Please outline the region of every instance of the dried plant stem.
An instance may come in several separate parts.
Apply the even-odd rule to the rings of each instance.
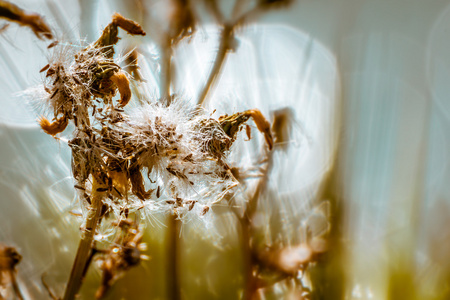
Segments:
[[[100,220],[102,204],[102,200],[106,192],[100,192],[97,190],[105,190],[105,184],[94,177],[93,176],[91,205],[86,218],[86,227],[83,231],[75,259],[63,299],[68,300],[74,299],[81,287],[84,275],[91,257],[93,238],[98,224]]]
[[[259,198],[266,185],[268,178],[268,173],[270,166],[272,151],[271,151],[264,155],[268,160],[263,171],[263,175],[259,181],[253,196],[249,200],[242,216],[237,215],[241,229],[242,239],[242,248],[244,259],[244,265],[245,287],[242,300],[249,300],[253,299],[255,293],[260,286],[258,277],[254,272],[255,266],[259,264],[253,248],[252,239],[252,221],[253,217],[256,212]]]
[[[244,262],[244,275],[245,280],[244,291],[242,299],[245,300],[252,300],[253,295],[257,288],[256,280],[257,280],[253,273],[253,267],[255,263],[253,258],[251,246],[251,227],[250,220],[245,217],[240,219],[241,232],[242,236],[242,247]]]
[[[207,1],[206,4],[207,4],[211,14],[219,24],[223,24],[224,22],[224,17],[222,13],[219,8],[217,1]],[[235,5],[236,7],[236,4]]]
[[[178,270],[180,262],[179,261],[179,245],[180,239],[178,234],[180,226],[180,220],[177,219],[177,215],[173,212],[168,218],[168,222],[167,249],[168,249],[167,262],[168,269],[167,276],[168,299],[175,300],[180,300],[181,298],[180,281],[179,283],[180,278]]]
[[[243,215],[240,217],[238,216],[241,227],[242,241],[242,247],[244,259],[245,277],[245,288],[242,300],[251,300],[260,286],[257,274],[254,274],[255,266],[259,265],[252,240],[252,221],[258,207],[258,201],[262,192],[263,192],[266,186],[268,178],[268,174],[271,166],[273,151],[266,152],[264,147],[263,149],[263,157],[265,157],[264,161],[266,161],[262,174],[263,174],[259,181],[254,193],[248,202]]]
[[[247,3],[249,1],[245,0],[236,0],[235,4],[234,5],[232,13],[233,19],[238,19],[238,17],[241,13],[241,12]]]
[[[211,1],[209,4],[212,13],[218,22],[223,23],[223,28],[222,30],[219,48],[215,59],[213,67],[205,85],[200,94],[197,104],[199,106],[203,106],[210,89],[215,85],[215,82],[220,72],[228,52],[236,48],[234,36],[234,29],[247,22],[253,15],[257,15],[260,11],[259,6],[243,14],[239,18],[238,16],[244,5],[245,7],[245,0],[237,0],[233,8],[233,20],[227,23],[223,22],[223,16],[219,10],[215,1]]]
[[[259,198],[261,191],[265,185],[267,179],[265,175],[260,181],[254,194],[252,198],[250,199],[245,212],[242,218],[240,218],[240,222],[242,235],[245,270],[245,288],[244,293],[243,300],[249,300],[253,299],[254,294],[258,288],[258,279],[255,275],[253,271],[256,264],[258,263],[254,256],[254,250],[252,247],[252,236],[251,232],[252,222],[252,217],[256,211],[257,205],[257,201]]]
[[[13,289],[16,296],[19,300],[23,300],[24,298],[18,285],[17,282],[15,273],[12,270],[10,273],[12,284]]]
[[[181,225],[181,221],[177,219],[177,214],[173,212],[169,214],[167,222],[167,237],[166,241],[168,250],[166,263],[167,267],[167,298],[173,300],[180,300],[181,296],[179,272],[179,238],[178,233]],[[165,106],[170,106],[172,101],[170,91],[172,80],[172,64],[173,48],[174,46],[172,37],[168,33],[162,47],[161,66],[160,89],[161,101],[165,101]]]
[[[161,60],[161,76],[160,80],[161,80],[160,86],[161,100],[166,101],[166,105],[169,106],[171,101],[170,99],[171,73],[172,63],[171,65],[173,51],[172,50],[171,42],[170,38],[166,38],[163,46]]]
[[[205,85],[200,95],[198,100],[197,105],[202,106],[210,89],[213,87],[218,76],[219,75],[227,54],[232,47],[231,42],[234,41],[233,30],[234,32],[234,25],[224,25],[222,30],[220,43],[219,47],[214,63],[213,67]]]

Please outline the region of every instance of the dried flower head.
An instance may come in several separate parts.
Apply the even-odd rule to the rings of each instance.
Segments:
[[[130,219],[123,219],[113,224],[118,227],[119,230],[113,243],[106,250],[96,249],[95,248],[94,255],[97,254],[97,261],[102,274],[101,285],[96,293],[96,298],[99,299],[103,298],[113,283],[123,276],[128,269],[139,264],[141,260],[146,260],[150,258],[140,252],[146,250],[146,244],[142,243],[142,233],[137,223]]]
[[[222,200],[238,183],[227,163],[227,157],[238,132],[242,129],[247,120],[252,117],[258,128],[264,135],[270,150],[273,144],[269,123],[257,109],[213,119],[202,110],[193,108],[184,100],[174,97],[168,106],[152,100],[128,112],[123,109],[132,99],[129,76],[120,66],[120,62],[114,59],[114,46],[118,41],[118,27],[131,34],[146,35],[140,26],[116,13],[97,41],[80,51],[71,51],[70,46],[60,44],[53,46],[54,59],[40,71],[46,72],[44,101],[54,116],[53,121],[41,116],[39,123],[46,134],[55,136],[64,131],[70,122],[75,126],[73,135],[68,144],[72,151],[72,173],[85,215],[82,238],[66,292],[65,299],[69,299],[77,293],[92,256],[96,253],[102,252],[100,267],[103,273],[102,285],[96,296],[101,298],[114,281],[130,267],[139,262],[138,247],[142,238],[138,224],[122,220],[138,213],[141,209],[169,211],[181,218],[193,211],[201,217],[207,213],[212,205]],[[118,236],[105,251],[92,248],[93,240],[107,241],[113,235]],[[99,234],[105,224],[114,225],[118,232]],[[116,103],[114,98],[118,91],[120,98]],[[186,33],[182,31],[176,34],[182,38]],[[191,27],[183,23],[183,30]],[[182,0],[177,5],[184,5]]]

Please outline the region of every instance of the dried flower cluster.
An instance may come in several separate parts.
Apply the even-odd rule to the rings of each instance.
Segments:
[[[131,200],[133,195],[142,200],[159,198],[163,191],[169,192],[173,201],[165,201],[179,208],[187,203],[192,206],[192,201],[206,203],[205,198],[212,198],[201,191],[215,189],[218,185],[223,191],[236,184],[225,161],[226,154],[240,129],[249,118],[253,117],[260,131],[264,133],[268,146],[272,147],[270,125],[260,112],[256,109],[228,116],[223,116],[218,120],[208,117],[203,111],[190,108],[188,103],[176,98],[169,107],[156,103],[148,103],[128,115],[122,108],[130,101],[131,95],[128,76],[113,59],[114,50],[112,46],[117,42],[117,27],[121,27],[131,34],[145,34],[137,24],[115,13],[112,23],[106,28],[98,41],[75,55],[73,60],[56,60],[41,71],[47,71],[47,83],[45,89],[48,93],[47,104],[53,111],[55,117],[52,123],[43,116],[39,121],[43,130],[52,136],[64,131],[71,119],[75,126],[74,136],[69,142],[73,156],[72,167],[77,189],[84,191],[80,194],[89,204],[92,191],[90,176],[107,185],[107,197]],[[142,170],[154,188],[146,190]],[[121,97],[117,104],[112,100],[118,90]],[[183,197],[191,199],[180,203],[177,197]],[[61,45],[61,51],[68,51]]]
[[[264,192],[273,152],[263,151],[256,188],[240,211],[234,202],[236,187],[240,183],[245,189],[247,174],[237,166],[229,166],[227,158],[239,132],[244,128],[249,140],[252,128],[245,123],[252,118],[258,130],[263,134],[269,151],[273,148],[272,129],[278,142],[283,141],[283,124],[287,122],[282,114],[276,114],[273,128],[258,109],[220,116],[217,120],[200,108],[192,107],[189,102],[171,94],[172,61],[175,49],[180,41],[194,34],[199,22],[193,2],[188,0],[170,0],[167,23],[155,24],[160,34],[160,99],[148,99],[137,89],[130,89],[131,80],[143,80],[137,67],[138,49],[132,49],[122,60],[114,58],[120,28],[132,35],[147,35],[140,25],[116,13],[97,41],[85,47],[54,41],[47,47],[53,52],[49,62],[40,72],[46,72],[45,80],[36,97],[36,89],[29,90],[47,111],[37,120],[43,131],[56,138],[69,126],[74,131],[67,144],[72,149],[72,171],[74,183],[84,214],[81,238],[63,299],[74,299],[78,294],[89,267],[93,262],[103,274],[95,296],[98,300],[104,297],[115,282],[131,268],[148,258],[143,237],[142,213],[166,212],[168,217],[167,267],[168,279],[174,283],[168,285],[170,299],[181,299],[178,278],[178,239],[180,221],[188,217],[202,217],[209,212],[211,206],[225,199],[239,223],[245,261],[243,299],[253,299],[258,293],[283,281],[291,284],[289,297],[296,299],[309,299],[309,290],[300,275],[328,249],[324,236],[310,239],[297,245],[259,245],[253,229],[260,192]],[[221,29],[220,44],[211,72],[196,102],[199,107],[205,103],[209,90],[214,86],[227,55],[237,50],[236,30],[259,14],[274,9],[290,5],[293,0],[256,0],[251,7],[237,0],[231,17],[225,17],[217,0],[202,1]],[[53,35],[41,16],[26,11],[8,2],[0,0],[0,16],[32,29],[39,39],[52,39]],[[23,299],[15,279],[16,267],[21,258],[15,249],[0,245],[0,299],[6,290],[13,290],[16,297]],[[128,110],[134,91],[138,91],[140,103],[135,109]],[[45,282],[42,274],[42,282],[52,299],[60,299]],[[43,115],[53,115],[51,121]],[[125,70],[133,73],[134,79]],[[128,65],[122,70],[123,62]]]
[[[141,242],[142,238],[142,233],[136,223],[130,219],[124,219],[112,224],[118,227],[119,231],[114,241],[107,250],[94,249],[94,254],[99,253],[100,257],[98,260],[100,270],[101,268],[103,274],[102,276],[101,285],[97,291],[96,296],[98,299],[102,298],[114,282],[124,274],[129,268],[138,264],[142,260],[148,259],[148,257],[140,252],[146,250],[146,244]]]
[[[114,60],[114,46],[118,41],[118,27],[133,35],[146,35],[140,26],[116,13],[97,41],[80,51],[70,55],[70,46],[52,43],[54,59],[40,71],[46,73],[46,81],[43,87],[47,94],[43,99],[55,118],[51,121],[44,117],[39,118],[40,127],[48,134],[54,136],[64,131],[71,121],[75,125],[74,133],[68,143],[72,151],[72,169],[75,185],[86,212],[84,229],[65,299],[71,299],[78,291],[81,283],[74,283],[82,280],[93,255],[99,252],[92,245],[98,226],[106,216],[111,215],[110,223],[119,222],[117,228],[122,231],[122,247],[115,246],[103,255],[101,266],[103,273],[102,286],[96,296],[100,298],[123,271],[136,264],[138,260],[130,260],[128,250],[137,249],[141,236],[137,233],[138,224],[128,222],[125,227],[124,220],[144,207],[156,209],[168,209],[180,217],[192,210],[203,216],[211,205],[219,201],[238,184],[225,159],[238,133],[249,118],[253,118],[258,128],[264,135],[270,149],[273,144],[269,123],[257,109],[213,119],[202,110],[192,108],[183,100],[172,97],[167,106],[160,101],[151,101],[128,113],[123,109],[131,99],[129,76],[119,65],[119,61]],[[118,91],[120,98],[116,104],[114,97]]]

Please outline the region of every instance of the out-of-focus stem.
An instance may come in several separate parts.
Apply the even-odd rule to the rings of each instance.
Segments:
[[[88,42],[96,41],[94,40],[97,35],[97,29],[95,21],[97,20],[97,16],[99,0],[79,0],[79,5],[81,12],[82,17],[83,15],[83,22],[80,23],[80,35],[86,37]]]
[[[260,10],[257,8],[252,10],[239,17],[238,16],[242,8],[245,4],[246,0],[237,0],[233,8],[233,21],[227,23],[223,21],[223,16],[218,7],[216,1],[209,2],[209,7],[217,22],[224,24],[222,30],[219,48],[215,59],[213,67],[205,85],[200,94],[197,104],[199,106],[203,106],[209,91],[214,85],[217,78],[220,73],[222,66],[229,51],[230,50],[235,48],[234,31],[235,28],[245,23],[251,16]]]
[[[254,261],[252,253],[251,245],[250,220],[244,216],[244,217],[240,219],[241,232],[242,236],[242,245],[244,265],[244,274],[245,278],[243,300],[251,300],[255,291],[257,287],[256,278],[253,273]]]
[[[257,266],[258,262],[255,258],[252,242],[252,221],[253,217],[256,212],[259,198],[266,185],[268,178],[267,174],[270,168],[270,160],[272,152],[271,150],[268,154],[264,151],[264,156],[268,156],[268,162],[265,166],[262,177],[259,181],[254,194],[249,200],[245,209],[243,216],[239,218],[241,229],[244,261],[245,283],[243,299],[248,300],[252,299],[259,286],[258,282],[258,278],[254,273],[254,267]]]
[[[171,65],[173,51],[172,50],[171,41],[169,37],[167,37],[163,45],[161,60],[161,70],[160,95],[162,101],[166,101],[166,106],[170,105],[171,100],[170,99],[171,74],[172,63]]]
[[[207,4],[211,14],[219,24],[223,24],[224,22],[224,17],[219,8],[218,4],[216,0],[214,0],[205,2]]]
[[[179,258],[179,237],[178,235],[180,222],[177,218],[177,214],[173,213],[169,215],[167,230],[167,247],[168,251],[167,258],[167,277],[168,299],[175,300],[181,300],[180,280],[179,271],[178,273],[180,263]]]
[[[236,0],[233,8],[232,15],[234,20],[238,19],[239,15],[240,15],[243,7],[245,7],[247,0]]]
[[[181,300],[180,280],[178,272],[179,268],[179,239],[178,235],[179,229],[179,221],[175,212],[173,212],[168,216],[167,225],[167,233],[166,244],[168,250],[166,264],[167,262],[167,276],[166,280],[167,284],[167,298],[173,300]],[[172,79],[171,64],[174,44],[172,42],[173,40],[169,34],[167,34],[162,46],[161,68],[160,87],[160,93],[161,101],[165,101],[164,105],[169,106],[171,102],[170,88]]]
[[[11,269],[10,273],[13,289],[17,298],[20,300],[23,300],[24,298],[17,283],[16,276],[15,277],[15,272],[12,270]]]
[[[91,205],[87,215],[85,228],[82,233],[82,235],[72,269],[63,299],[68,300],[74,299],[81,287],[84,273],[88,266],[87,265],[90,260],[92,249],[93,238],[97,227],[99,223],[101,213],[102,201],[106,191],[105,184],[94,177],[92,185],[92,194]],[[97,190],[105,190],[101,192]]]
[[[219,74],[228,52],[232,47],[232,45],[230,45],[231,41],[234,41],[233,33],[234,27],[233,25],[224,25],[222,31],[220,43],[219,47],[214,63],[213,67],[205,85],[200,95],[198,100],[197,105],[202,106],[210,89],[212,88]]]

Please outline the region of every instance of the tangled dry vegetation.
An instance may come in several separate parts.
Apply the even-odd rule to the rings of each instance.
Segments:
[[[221,42],[211,73],[199,98],[199,107],[192,107],[188,102],[170,93],[172,51],[178,42],[195,31],[196,21],[189,1],[178,0],[176,5],[162,49],[160,99],[152,99],[133,109],[124,108],[132,101],[133,92],[129,82],[134,79],[121,66],[122,61],[114,57],[119,28],[131,35],[146,35],[142,27],[133,21],[115,13],[97,41],[80,49],[79,45],[54,41],[48,47],[52,53],[48,64],[40,70],[45,74],[45,80],[38,95],[45,112],[38,121],[43,131],[57,139],[67,127],[74,131],[67,143],[72,152],[72,173],[76,190],[83,209],[83,222],[80,242],[63,299],[74,299],[78,294],[87,271],[92,262],[96,261],[102,274],[101,284],[95,298],[103,298],[116,280],[132,267],[147,259],[146,244],[142,242],[141,212],[145,210],[167,212],[176,223],[190,213],[200,217],[208,213],[212,205],[222,201],[232,204],[231,200],[237,186],[243,182],[237,167],[228,165],[227,158],[239,133],[244,128],[249,140],[252,133],[246,122],[251,118],[266,141],[266,154],[272,150],[274,143],[271,125],[257,108],[215,118],[201,108],[210,88],[214,85],[226,55],[234,48],[234,30],[255,14],[277,7],[284,7],[292,1],[259,1],[254,9],[231,21],[226,21],[215,0],[205,2],[211,13],[222,26]],[[267,163],[259,187],[242,214],[236,211],[244,239],[246,266],[244,299],[252,299],[258,290],[284,279],[295,279],[299,271],[305,269],[314,256],[325,251],[323,243],[276,249],[267,249],[258,252],[251,236],[252,219],[257,206],[257,199],[266,179]],[[40,31],[31,27],[38,37],[53,38],[51,33],[40,18]],[[279,275],[265,282],[258,272],[267,268]],[[298,287],[293,289],[295,296],[307,297],[301,280],[296,280]],[[136,70],[136,52],[132,51],[124,58],[131,63],[132,70]],[[175,226],[173,231],[174,240],[172,254],[176,257],[176,237],[178,233]],[[115,228],[107,235],[98,234],[101,227]],[[52,299],[59,298],[42,279]],[[17,7],[10,4],[8,12],[17,11]],[[179,300],[179,294],[174,292],[171,298]],[[176,289],[177,274],[173,272]],[[240,11],[238,0],[235,11]],[[13,276],[15,271],[13,265],[10,269]],[[176,258],[172,262],[176,271]],[[21,25],[30,26],[20,20]]]
[[[55,136],[65,130],[70,121],[74,124],[73,138],[67,143],[72,150],[72,169],[75,186],[86,210],[86,214],[82,237],[65,298],[69,299],[77,293],[92,255],[103,256],[101,267],[103,274],[102,284],[96,296],[100,299],[112,283],[117,279],[118,275],[139,261],[140,229],[130,216],[145,206],[153,206],[163,209],[169,207],[179,218],[199,205],[199,214],[205,214],[213,203],[217,203],[238,184],[226,162],[226,157],[239,131],[249,118],[253,118],[258,128],[264,135],[270,149],[273,144],[269,123],[257,108],[217,119],[208,116],[200,109],[193,109],[181,99],[172,98],[167,106],[158,102],[149,102],[130,115],[123,109],[131,99],[129,76],[114,59],[114,46],[118,41],[118,27],[133,35],[145,35],[143,29],[136,23],[115,13],[112,21],[104,30],[101,36],[95,43],[65,59],[57,51],[68,51],[67,46],[54,45],[55,59],[40,71],[47,73],[44,88],[48,95],[44,100],[54,116],[52,122],[42,116],[39,121],[41,127],[47,134]],[[97,227],[102,222],[115,222],[119,231],[125,231],[121,246],[118,251],[97,250],[92,244]],[[165,201],[155,201],[165,192],[169,198]],[[117,103],[113,99],[117,92],[121,95]],[[146,179],[150,183],[146,189]]]

